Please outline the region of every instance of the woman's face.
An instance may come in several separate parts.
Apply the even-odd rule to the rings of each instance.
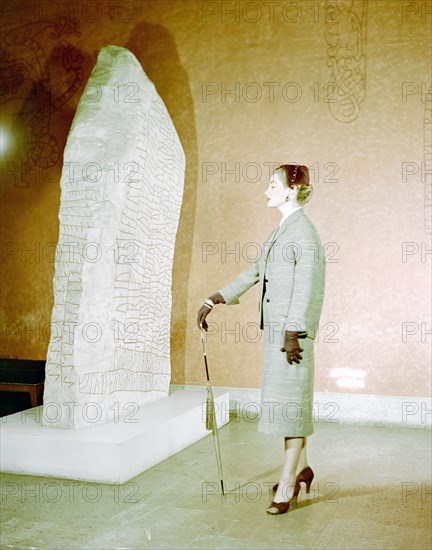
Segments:
[[[267,203],[268,207],[277,207],[284,203],[289,191],[287,187],[284,184],[283,177],[280,173],[276,172],[270,177],[269,186],[264,194],[267,198]]]

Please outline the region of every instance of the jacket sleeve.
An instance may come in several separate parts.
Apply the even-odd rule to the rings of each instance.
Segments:
[[[242,272],[232,281],[217,291],[224,297],[226,304],[231,305],[239,303],[239,297],[256,284],[259,280],[258,262],[254,262],[248,269]]]
[[[314,307],[315,295],[320,293],[325,267],[324,249],[314,226],[302,225],[296,232],[294,239],[295,246],[293,247],[295,264],[293,286],[290,304],[284,329],[289,331],[308,332],[313,332],[313,327],[307,327],[308,312]]]

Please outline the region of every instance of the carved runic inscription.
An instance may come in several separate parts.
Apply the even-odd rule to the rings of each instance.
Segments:
[[[61,180],[60,229],[55,261],[54,300],[50,341],[47,354],[46,377],[42,423],[47,426],[77,429],[113,421],[149,402],[168,395],[170,376],[170,328],[172,267],[175,241],[183,193],[185,158],[178,136],[164,104],[133,54],[124,48],[108,46],[102,49],[79,103],[66,144]]]

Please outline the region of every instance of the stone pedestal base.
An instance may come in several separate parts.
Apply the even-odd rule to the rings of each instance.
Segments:
[[[205,412],[206,390],[178,390],[162,400],[142,406],[140,410],[117,421],[76,431],[41,426],[42,406],[1,418],[1,470],[10,473],[63,478],[104,483],[124,483],[210,433],[205,427]],[[218,427],[229,422],[229,392],[214,391]]]

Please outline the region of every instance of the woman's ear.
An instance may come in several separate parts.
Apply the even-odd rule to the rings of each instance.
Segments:
[[[290,187],[289,194],[291,199],[296,199],[299,191],[299,186],[297,185],[292,185],[294,186]]]

